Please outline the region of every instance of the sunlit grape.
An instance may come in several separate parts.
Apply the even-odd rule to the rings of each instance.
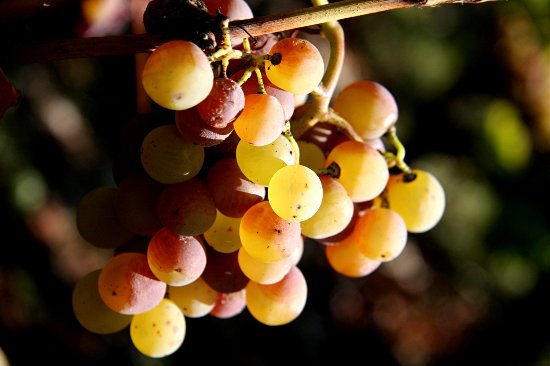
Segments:
[[[216,250],[223,253],[230,253],[236,251],[241,247],[241,243],[239,234],[239,230],[241,218],[235,218],[226,216],[219,211],[217,213],[215,222],[203,235],[208,245],[212,246]]]
[[[203,279],[199,277],[193,282],[183,286],[176,286],[178,287],[168,286],[167,295],[182,311],[186,317],[195,318],[206,316],[214,307],[218,299],[218,292],[210,287]]]
[[[234,122],[234,129],[238,136],[244,141],[252,145],[259,146],[263,146],[272,143],[282,132],[285,120],[284,111],[279,101],[273,96],[266,94],[250,94],[245,96],[245,105],[243,111]]]
[[[352,235],[350,235],[342,241],[325,247],[325,254],[330,267],[338,273],[348,277],[356,278],[366,276],[372,273],[381,265],[382,261],[372,259],[362,254],[359,249]]]
[[[224,128],[236,118],[243,109],[245,104],[245,96],[240,86],[232,79],[219,77],[215,79],[212,89],[206,98],[196,106],[201,117],[207,124],[217,128]]]
[[[260,261],[249,255],[243,247],[240,247],[238,254],[238,259],[239,265],[245,275],[253,281],[262,284],[271,284],[280,281],[288,272],[293,264],[293,257],[287,257],[277,261],[267,262]]]

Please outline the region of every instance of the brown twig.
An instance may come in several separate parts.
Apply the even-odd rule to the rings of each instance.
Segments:
[[[284,31],[354,17],[391,10],[414,7],[434,6],[446,4],[459,4],[481,3],[492,0],[345,0],[321,6],[316,6],[278,14],[231,22],[229,26],[230,37],[234,39]],[[111,56],[150,52],[160,44],[168,40],[164,36],[149,34],[132,34],[126,35],[58,40],[50,40],[34,44],[17,44],[4,46],[0,55],[0,63],[27,63],[42,62],[66,59]]]

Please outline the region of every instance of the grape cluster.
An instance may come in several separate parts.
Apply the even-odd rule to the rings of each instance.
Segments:
[[[77,227],[82,237],[97,247],[114,249],[114,254],[103,268],[95,270],[77,282],[73,294],[73,311],[82,326],[93,333],[108,334],[129,327],[132,342],[139,351],[150,357],[164,357],[176,351],[185,339],[186,317],[234,317],[246,308],[257,321],[273,326],[286,324],[299,317],[307,301],[307,282],[299,267],[306,238],[323,246],[328,263],[336,272],[349,277],[363,277],[375,271],[381,264],[398,257],[406,245],[408,233],[423,233],[436,225],[444,212],[445,196],[440,183],[429,172],[409,168],[398,155],[386,151],[384,139],[388,134],[396,141],[395,131],[398,112],[393,95],[383,86],[371,80],[358,80],[337,93],[330,107],[359,137],[353,139],[332,124],[320,121],[295,140],[290,123],[301,114],[308,102],[298,107],[296,101],[314,91],[321,83],[326,68],[321,54],[311,41],[296,37],[281,37],[271,34],[256,48],[245,39],[239,49],[226,44],[209,55],[190,40],[169,40],[151,52],[142,72],[142,82],[147,95],[170,116],[160,122],[149,117],[133,121],[123,135],[121,146],[127,148],[118,166],[127,168],[115,174],[116,186],[97,187],[80,199],[76,214]],[[252,18],[252,14],[244,0],[223,2],[228,18]],[[220,9],[220,3],[205,1],[209,9]],[[232,14],[231,5],[240,12]]]

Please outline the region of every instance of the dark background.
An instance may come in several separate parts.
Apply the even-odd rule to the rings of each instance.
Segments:
[[[24,96],[18,106],[10,109],[0,121],[0,318],[0,345],[11,365],[27,365],[36,359],[80,365],[176,365],[194,362],[252,365],[273,365],[292,362],[304,364],[439,365],[550,365],[549,309],[550,231],[550,159],[550,3],[546,0],[512,0],[473,5],[447,5],[436,8],[406,9],[343,20],[348,50],[339,88],[362,77],[383,83],[394,95],[399,107],[398,134],[407,148],[407,163],[431,171],[441,182],[447,194],[447,208],[441,223],[428,233],[410,235],[406,250],[396,259],[364,279],[347,279],[330,270],[320,244],[307,242],[300,266],[308,283],[308,301],[302,315],[288,326],[268,327],[256,322],[246,310],[236,317],[224,320],[210,317],[187,319],[187,334],[181,349],[164,359],[148,359],[135,350],[126,331],[103,337],[86,332],[77,322],[71,310],[71,290],[76,280],[104,263],[112,253],[83,243],[74,226],[74,208],[81,196],[96,186],[115,184],[112,167],[121,128],[134,117],[141,106],[136,100],[135,63],[133,55],[0,66]],[[2,0],[0,4],[0,40],[39,40],[82,36],[91,27],[82,16],[82,2],[61,0],[47,2]],[[120,7],[108,12],[96,35],[130,33],[129,0],[111,1]],[[256,16],[309,6],[303,1],[250,1]]]

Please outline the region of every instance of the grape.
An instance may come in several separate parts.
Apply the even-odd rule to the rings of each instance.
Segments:
[[[193,282],[183,286],[174,287],[172,286],[168,286],[168,296],[182,311],[186,317],[197,318],[208,315],[215,305],[218,298],[218,292],[211,288],[203,279],[199,277]]]
[[[351,140],[335,125],[327,122],[317,122],[314,126],[307,130],[304,134],[300,136],[300,140],[317,145],[326,156],[334,147],[343,142]],[[295,116],[299,117],[300,113],[305,112],[305,109],[310,108],[307,103],[303,106],[296,109]]]
[[[426,171],[418,169],[412,169],[417,178],[410,180],[404,173],[390,176],[387,188],[387,198],[390,208],[399,214],[405,222],[408,231],[412,233],[422,233],[431,229],[438,223],[443,215],[445,208],[445,193],[439,181],[430,173]]]
[[[242,112],[234,122],[234,129],[238,136],[244,141],[252,145],[258,146],[262,146],[270,144],[282,133],[285,121],[284,111],[278,99],[268,94],[250,94],[245,96],[245,106]]]
[[[135,315],[132,320],[130,328],[130,334],[132,342],[137,349],[143,354],[149,357],[155,358],[159,358],[167,356],[177,351],[183,342],[186,332],[186,323],[184,315],[178,306],[171,299],[162,299],[158,305],[149,311]]]
[[[297,143],[299,148],[300,154],[300,164],[305,166],[315,171],[323,168],[324,164],[326,158],[323,152],[319,146],[313,143],[301,140],[298,140]]]
[[[192,236],[184,236],[175,234],[167,228],[162,228],[151,238],[147,253],[147,257],[150,268],[157,278],[171,286],[181,286],[189,284],[199,278],[203,271],[206,265],[206,254],[203,248],[203,244],[199,239]]]
[[[101,298],[107,306],[113,310],[122,314],[138,314],[144,312],[153,308],[161,301],[165,294],[167,284],[157,279],[149,267],[146,255],[139,253],[121,253],[111,258],[101,270],[98,281],[98,287]]]
[[[245,214],[241,220],[240,229],[240,236],[242,245],[251,256],[260,261],[269,262],[277,261],[290,256],[299,245],[301,240],[300,223],[287,221],[276,214],[268,201],[262,201],[251,207]]]
[[[233,127],[233,123],[229,123],[223,128],[216,128],[206,123],[199,114],[197,107],[193,107],[188,109],[175,112],[175,121],[176,127],[183,138],[196,145],[204,147],[211,147],[222,143],[229,137],[234,130]]]
[[[296,266],[292,266],[288,273],[277,283],[265,285],[250,281],[246,287],[246,304],[249,311],[256,320],[266,325],[274,326],[287,324],[296,319],[302,312],[307,300],[307,283],[300,269]]]
[[[382,85],[374,81],[368,80],[360,80],[352,83],[341,90],[335,97],[333,103],[334,110],[347,121],[362,138],[366,140],[379,138],[392,126],[396,123],[398,116],[398,108],[395,100],[392,94]]]
[[[270,144],[261,147],[251,145],[243,141],[238,142],[236,153],[236,159],[239,167],[244,175],[251,181],[261,185],[267,187],[273,174],[281,168],[288,165],[294,164],[295,158],[292,146],[286,137],[280,135],[277,139]]]
[[[149,56],[143,68],[142,75],[142,83],[146,92],[153,101],[165,108],[172,110],[181,110],[193,107],[206,98],[212,88],[214,75],[207,57],[201,49],[192,42],[183,40],[173,40],[165,43],[156,48]]]
[[[247,290],[243,289],[238,291],[229,293],[218,292],[218,295],[216,303],[214,307],[209,314],[217,318],[225,319],[233,317],[241,313],[246,307],[246,291]]]
[[[354,239],[353,235],[350,235],[342,241],[325,247],[325,254],[330,267],[338,273],[347,277],[356,278],[367,276],[376,270],[382,262],[379,260],[372,259],[362,254],[359,249]]]
[[[218,10],[224,15],[231,20],[248,19],[253,18],[253,13],[248,3],[244,0],[203,0],[210,14],[216,16]]]
[[[263,284],[271,284],[280,281],[288,272],[293,264],[293,257],[287,257],[277,261],[267,262],[260,261],[249,255],[243,247],[241,247],[238,252],[238,259],[239,265],[245,275],[252,281]]]
[[[167,228],[176,234],[187,236],[195,236],[203,233],[214,224],[216,216],[216,207],[208,188],[204,182],[196,177],[181,183],[166,186],[159,198],[157,208],[159,218],[163,226]]]
[[[222,214],[231,217],[242,217],[248,208],[265,198],[265,187],[257,183],[251,182],[242,172],[239,167],[237,160],[233,158],[224,158],[218,160],[211,165],[207,174],[207,184],[217,208]]]
[[[369,145],[361,142],[353,141],[346,141],[334,147],[329,154],[325,162],[325,167],[329,167],[331,163],[336,162],[340,168],[340,175],[337,179],[344,187],[354,202],[360,202],[370,200],[379,195],[384,189],[389,178],[389,171],[384,157],[375,149]]]
[[[119,331],[127,327],[132,319],[131,315],[125,315],[114,311],[105,305],[99,294],[98,287],[98,280],[101,269],[90,272],[78,280],[73,289],[72,296],[72,307],[76,318],[81,325],[87,330],[96,334],[111,334]]]
[[[404,221],[395,211],[385,208],[380,207],[371,209],[365,212],[363,216],[359,217],[352,235],[360,252],[364,255],[374,260],[385,261],[390,261],[397,257],[403,250],[407,241],[407,229]]]
[[[275,213],[287,221],[301,222],[310,218],[317,212],[321,204],[323,196],[323,188],[320,180],[316,173],[310,169],[302,165],[289,165],[278,170],[271,179],[268,188],[268,194],[269,202]]]
[[[120,222],[114,210],[115,205],[114,203],[117,193],[117,187],[102,186],[94,189],[85,194],[78,203],[76,209],[76,226],[81,237],[94,246],[101,248],[114,248],[123,244],[131,239],[134,234],[123,226]]]
[[[197,109],[201,117],[207,124],[217,128],[224,128],[236,118],[243,109],[245,104],[245,97],[243,91],[236,81],[226,78],[215,78],[212,89],[207,97],[197,105]]]
[[[204,148],[193,144],[183,138],[174,125],[164,125],[156,128],[147,134],[142,144],[141,155],[141,162],[146,172],[154,179],[161,183],[172,184],[182,182],[190,179],[197,175],[202,167],[204,160]]]
[[[354,228],[357,221],[360,216],[359,214],[360,212],[356,202],[355,202],[351,220],[348,224],[343,230],[336,234],[325,238],[320,239],[316,239],[316,242],[327,246],[334,245],[342,241],[346,238],[352,233]],[[372,201],[367,201],[370,202]]]
[[[285,121],[290,119],[294,113],[295,105],[295,100],[293,94],[276,86],[270,82],[265,73],[262,69],[261,73],[264,87],[267,94],[275,97],[280,103],[283,108],[285,119]],[[242,89],[245,95],[252,94],[257,94],[259,91],[258,79],[255,73],[252,74],[241,86]],[[240,70],[230,77],[237,82],[244,74],[244,70]]]
[[[310,218],[301,222],[302,234],[313,239],[323,239],[337,234],[344,230],[351,220],[353,216],[354,209],[354,205],[345,188],[335,179],[328,175],[320,176],[323,191],[321,205],[316,213]]]
[[[207,265],[201,277],[210,287],[217,291],[227,293],[238,291],[244,289],[249,280],[248,277],[244,275],[238,263],[238,251],[227,253],[222,253],[217,251],[211,247],[206,246],[207,260]]]
[[[324,62],[322,56],[317,48],[308,40],[297,38],[284,38],[276,43],[270,50],[271,59],[265,62],[265,71],[269,79],[272,83],[280,88],[298,95],[309,94],[318,86],[322,79],[324,72]]]
[[[134,233],[140,235],[152,235],[161,227],[156,208],[158,199],[164,186],[143,173],[135,173],[128,174],[118,185],[114,201],[114,212],[121,223],[125,228]]]
[[[236,251],[241,247],[241,243],[239,233],[239,229],[241,218],[239,217],[235,218],[226,216],[219,211],[217,213],[215,222],[203,235],[207,243],[216,250],[223,253],[230,253]]]

